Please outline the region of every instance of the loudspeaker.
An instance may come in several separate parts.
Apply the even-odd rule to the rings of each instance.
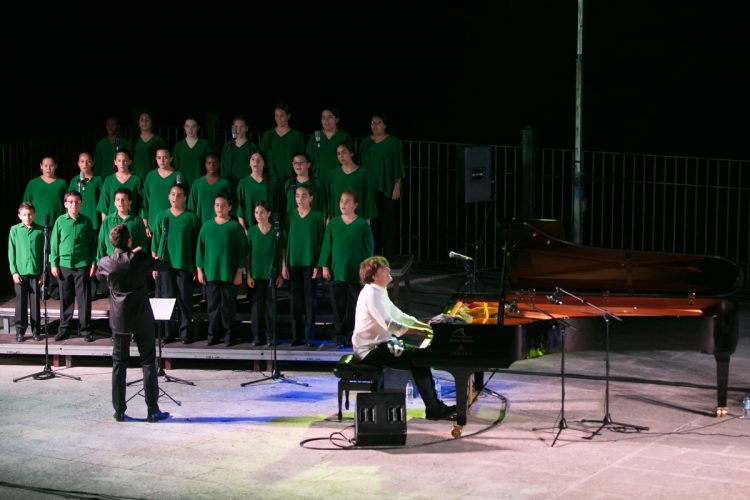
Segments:
[[[355,439],[356,447],[377,446],[403,446],[406,441],[406,409],[404,392],[381,392],[377,393],[358,393],[356,404]]]
[[[487,202],[491,201],[492,195],[492,170],[491,165],[492,159],[490,146],[469,146],[459,148],[458,152],[459,176],[459,182],[464,186],[464,203]]]

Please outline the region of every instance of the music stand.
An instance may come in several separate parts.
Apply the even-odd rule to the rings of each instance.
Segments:
[[[149,298],[155,321],[170,321],[176,300],[172,298]],[[163,368],[161,328],[156,340],[158,345],[157,354],[157,364],[158,368],[157,377],[163,376],[165,382],[172,382],[181,383],[187,385],[195,385],[194,382],[181,379],[168,375]],[[165,391],[164,391],[160,383],[159,388],[159,397],[165,396],[181,407],[181,402],[175,399]],[[137,395],[144,395],[142,388],[126,401],[127,403]],[[129,382],[125,385],[129,386],[143,381],[143,377],[142,378]]]
[[[630,430],[638,432],[644,431],[648,431],[649,427],[642,426],[613,421],[611,417],[609,408],[610,362],[610,318],[613,318],[620,322],[624,321],[621,318],[607,310],[594,305],[587,301],[559,287],[555,289],[557,293],[563,293],[596,310],[601,314],[605,322],[605,400],[604,415],[602,419],[598,420],[584,419],[580,421],[583,423],[599,423],[600,425],[592,434],[583,438],[591,440],[606,427],[613,427],[619,432]]]
[[[45,364],[41,371],[17,378],[12,380],[14,383],[27,378],[32,378],[36,380],[45,380],[57,377],[61,377],[81,381],[80,377],[65,374],[53,371],[51,367],[49,359],[48,344],[49,331],[48,326],[48,320],[47,299],[46,295],[47,287],[48,259],[49,249],[49,216],[45,214],[44,219],[43,235],[44,239],[43,250],[42,277],[41,289],[40,290],[43,307],[45,345]]]
[[[309,387],[309,384],[285,377],[278,368],[276,335],[277,331],[277,288],[275,283],[275,279],[277,275],[278,248],[280,236],[280,230],[278,214],[274,214],[274,224],[275,234],[272,253],[273,256],[269,284],[271,295],[271,307],[272,311],[271,326],[272,360],[272,371],[271,375],[260,379],[241,383],[241,387],[269,380],[278,381],[284,383],[289,383]]]

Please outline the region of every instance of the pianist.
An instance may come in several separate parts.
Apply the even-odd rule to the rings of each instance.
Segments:
[[[361,282],[364,286],[359,295],[356,306],[355,323],[352,340],[355,358],[368,364],[412,371],[412,375],[426,408],[426,418],[430,420],[451,419],[455,417],[456,407],[446,405],[437,398],[430,367],[413,366],[413,358],[417,347],[402,341],[399,337],[408,333],[424,335],[431,333],[429,325],[419,321],[415,318],[404,313],[393,304],[387,293],[387,286],[392,280],[389,263],[385,257],[376,256],[365,259],[360,265],[359,273]]]

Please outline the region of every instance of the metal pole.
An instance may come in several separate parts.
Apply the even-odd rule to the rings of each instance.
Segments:
[[[573,205],[573,241],[578,244],[582,244],[582,216],[583,210],[582,159],[581,141],[582,129],[582,102],[583,80],[583,0],[578,0],[577,56],[576,61],[576,92],[575,115],[575,137],[574,160]]]

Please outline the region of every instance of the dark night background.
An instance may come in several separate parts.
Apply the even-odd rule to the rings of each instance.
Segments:
[[[2,48],[1,141],[63,133],[74,129],[103,131],[103,115],[111,110],[130,122],[134,108],[142,104],[152,110],[157,125],[179,124],[186,114],[218,109],[226,125],[235,112],[249,115],[253,131],[273,127],[273,104],[286,100],[293,108],[292,126],[308,134],[319,125],[320,106],[331,102],[343,112],[340,126],[358,137],[369,134],[369,111],[386,110],[393,119],[389,130],[403,139],[517,145],[524,125],[535,126],[540,147],[573,148],[577,2],[573,0],[501,0],[494,2],[313,3],[299,6],[289,3],[207,3],[195,8],[176,5],[104,4],[83,14],[58,6],[35,5],[2,15],[0,38]],[[583,149],[748,159],[744,121],[750,110],[746,91],[750,78],[750,47],[745,12],[732,3],[585,1]],[[192,73],[185,72],[187,62],[195,65]]]

